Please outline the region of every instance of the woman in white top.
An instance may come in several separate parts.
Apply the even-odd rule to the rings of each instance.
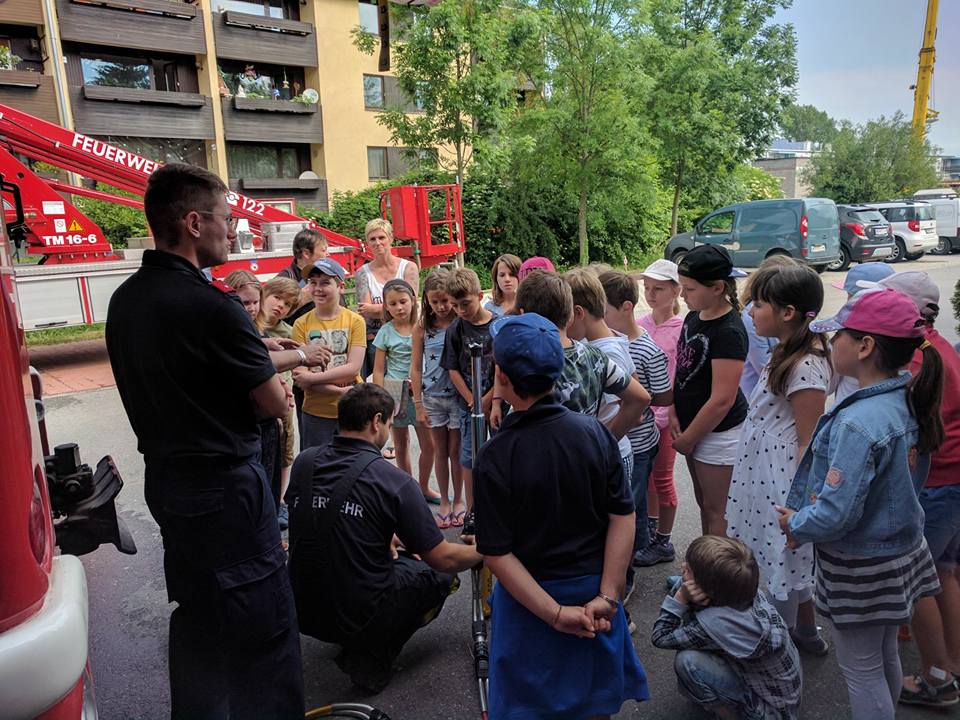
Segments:
[[[419,269],[416,263],[397,257],[390,252],[394,237],[392,226],[387,220],[377,218],[368,222],[365,228],[365,238],[367,247],[373,255],[373,259],[358,269],[355,276],[358,305],[357,312],[365,319],[367,335],[367,351],[362,371],[364,379],[372,374],[375,351],[372,342],[382,325],[383,307],[383,285],[391,279],[402,279],[408,282],[415,291],[419,293]]]

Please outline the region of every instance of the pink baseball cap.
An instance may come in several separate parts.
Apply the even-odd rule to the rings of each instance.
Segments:
[[[835,316],[812,322],[809,327],[814,333],[833,332],[843,329],[854,330],[870,334],[899,338],[921,337],[923,322],[916,304],[909,297],[895,290],[878,288],[861,292],[846,303]]]
[[[533,270],[542,270],[548,272],[555,272],[555,267],[548,258],[540,256],[534,256],[523,261],[518,273],[518,279],[521,280]]]

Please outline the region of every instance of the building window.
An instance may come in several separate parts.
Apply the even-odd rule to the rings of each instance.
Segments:
[[[215,4],[218,11],[231,11],[280,19],[299,20],[299,4],[297,0],[216,0]]]
[[[175,162],[186,163],[206,168],[206,155],[203,141],[159,138],[148,138],[117,136],[99,136],[98,139],[153,161],[166,164]]]
[[[152,66],[144,59],[114,57],[110,58],[96,58],[83,56],[81,60],[83,79],[85,85],[94,85],[142,89],[153,89]]]
[[[363,75],[364,104],[365,108],[383,108],[385,103],[384,80],[383,76],[373,75]]]
[[[387,147],[367,147],[368,165],[368,176],[370,180],[389,179],[387,156]]]
[[[228,174],[230,178],[297,178],[302,171],[301,154],[298,148],[294,146],[241,143],[227,143]]]
[[[379,34],[379,29],[378,8],[376,0],[359,0],[359,24],[362,31],[371,34]]]
[[[301,94],[305,88],[304,68],[258,63],[254,65],[250,63],[221,59],[218,63],[218,71],[230,95],[236,95],[242,84],[244,88],[244,96],[265,97],[273,97],[275,89],[280,99],[288,100]],[[246,68],[250,68],[249,74]]]

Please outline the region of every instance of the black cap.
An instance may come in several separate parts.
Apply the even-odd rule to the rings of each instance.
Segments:
[[[678,274],[700,282],[722,280],[735,275],[732,260],[727,250],[720,245],[697,245],[686,254],[678,265]]]

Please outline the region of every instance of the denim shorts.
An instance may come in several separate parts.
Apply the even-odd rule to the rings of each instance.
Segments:
[[[473,453],[472,416],[471,411],[461,408],[460,411],[459,423],[461,432],[461,441],[460,464],[468,470],[472,469]],[[484,428],[484,440],[489,432],[489,428],[485,423]]]
[[[458,398],[454,396],[447,397],[424,395],[422,399],[423,408],[427,417],[427,423],[430,428],[444,428],[455,430],[460,429],[460,414],[461,410]]]
[[[960,560],[960,484],[922,489],[919,500],[925,514],[924,532],[932,557],[939,568],[955,568]]]

